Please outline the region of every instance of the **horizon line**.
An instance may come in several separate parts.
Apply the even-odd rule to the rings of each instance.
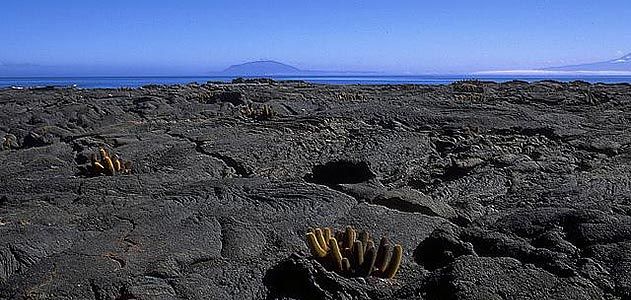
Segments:
[[[462,77],[468,79],[476,79],[476,76],[491,77],[489,76],[510,77],[520,76],[527,77],[584,77],[588,76],[599,77],[611,76],[616,77],[627,77],[631,76],[631,71],[556,71],[534,70],[502,70],[498,71],[482,71],[467,73],[436,73],[414,74],[398,74],[394,73],[390,74],[372,75],[345,75],[339,74],[335,75],[286,75],[280,74],[258,75],[200,75],[118,75],[60,76],[0,76],[0,79],[58,79],[81,78],[97,78],[101,79],[106,78],[173,78],[220,78],[224,79],[229,78],[265,78],[276,79],[321,78],[351,77],[362,78],[387,77],[393,78],[400,77]]]

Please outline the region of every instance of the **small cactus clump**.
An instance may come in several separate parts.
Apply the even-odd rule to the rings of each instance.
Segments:
[[[17,142],[17,138],[14,136],[16,135],[8,134],[2,139],[2,144],[1,149],[4,150],[9,150],[13,149],[18,148]]]
[[[90,166],[88,169],[93,175],[105,175],[112,176],[118,174],[127,174],[131,173],[132,167],[131,169],[132,163],[129,161],[124,161],[119,159],[117,155],[110,156],[106,149],[100,147],[99,152],[100,160],[96,154],[92,154],[90,161],[91,161]]]
[[[242,115],[249,118],[257,120],[268,120],[272,118],[276,113],[273,108],[269,105],[263,105],[259,107],[255,107],[251,104],[249,104],[241,110]]]
[[[358,234],[356,230],[349,226],[343,231],[334,233],[332,229],[327,227],[322,229],[320,228],[310,229],[306,236],[307,244],[310,249],[313,256],[328,269],[332,270],[345,277],[367,277],[372,276],[390,279],[394,278],[400,266],[403,252],[401,245],[391,245],[386,237],[382,238],[378,247],[375,245],[368,232],[363,231]]]

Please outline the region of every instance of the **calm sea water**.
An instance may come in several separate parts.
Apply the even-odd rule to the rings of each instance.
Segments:
[[[317,76],[305,77],[301,76],[291,77],[270,77],[276,80],[302,80],[313,83],[330,84],[446,84],[465,79],[476,79],[503,82],[514,80],[534,81],[545,80],[555,80],[567,82],[577,80],[581,80],[593,83],[631,83],[631,76],[587,76],[565,77],[507,76],[487,76],[467,75],[433,76]],[[234,77],[196,77],[189,77],[18,77],[0,77],[0,88],[13,87],[42,87],[49,86],[68,87],[73,86],[81,88],[103,88],[136,87],[151,84],[172,84],[205,83],[209,81],[215,81],[230,82]]]

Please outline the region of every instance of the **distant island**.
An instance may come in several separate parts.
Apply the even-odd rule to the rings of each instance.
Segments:
[[[232,75],[236,76],[241,75],[257,76],[276,75],[295,75],[302,74],[309,71],[304,71],[292,66],[274,61],[268,60],[266,61],[257,61],[234,65],[231,66],[222,71],[222,75]]]
[[[599,72],[608,71],[614,71],[631,72],[631,53],[616,59],[601,62],[573,65],[556,67],[552,67],[541,69],[547,71],[595,71]]]
[[[312,70],[303,70],[293,66],[272,60],[262,60],[233,65],[220,72],[213,73],[213,75],[228,76],[315,76],[330,76],[341,75],[345,76],[354,75],[373,75],[378,74],[377,72],[367,71],[334,71]]]
[[[508,70],[488,71],[476,72],[475,75],[499,75],[510,76],[523,75],[546,76],[570,76],[575,75],[612,76],[620,75],[625,76],[631,76],[631,53],[622,57],[610,60],[599,62],[562,66],[525,70]]]

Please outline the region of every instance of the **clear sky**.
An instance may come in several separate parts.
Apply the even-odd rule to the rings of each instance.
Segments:
[[[523,69],[606,60],[631,52],[631,1],[562,0],[416,1],[290,0],[208,0],[173,1],[121,0],[3,0],[0,15],[0,76],[12,75],[7,70],[32,69],[48,70],[51,74],[104,75],[199,75],[223,69],[230,65],[255,60],[278,60],[304,69],[374,71],[393,73],[447,73],[505,69]]]

